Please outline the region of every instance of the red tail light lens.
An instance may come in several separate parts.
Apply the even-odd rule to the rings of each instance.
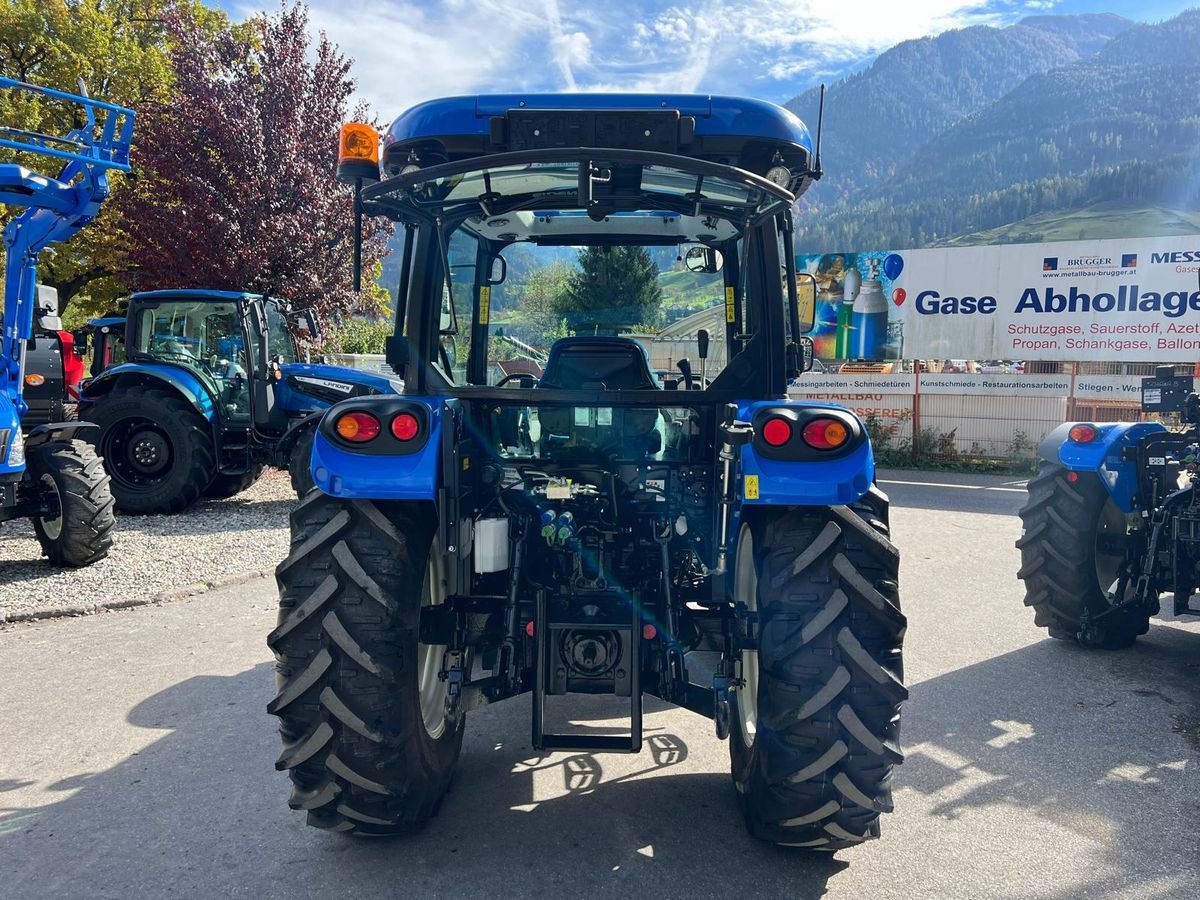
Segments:
[[[409,441],[416,437],[420,429],[420,424],[417,418],[413,415],[409,413],[401,413],[392,420],[391,427],[392,434],[399,440],[405,442]]]
[[[761,436],[763,441],[771,447],[779,447],[785,445],[792,437],[792,426],[788,420],[781,418],[770,418],[762,425]]]
[[[1097,438],[1099,433],[1097,428],[1090,424],[1078,424],[1069,429],[1069,439],[1074,442],[1081,443],[1088,443],[1092,442]]]
[[[819,418],[811,421],[803,428],[802,435],[804,442],[814,449],[825,450],[835,449],[844,445],[850,437],[849,430],[845,424],[835,419]]]
[[[349,442],[364,443],[374,439],[381,433],[381,426],[379,420],[372,415],[364,412],[349,412],[340,416],[335,423],[335,429],[338,435]]]

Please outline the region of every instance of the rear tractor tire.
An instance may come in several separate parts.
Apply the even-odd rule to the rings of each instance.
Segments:
[[[289,806],[307,811],[310,826],[371,836],[400,833],[420,828],[437,812],[461,752],[464,717],[447,715],[447,683],[438,678],[445,648],[419,643],[420,608],[444,601],[444,566],[429,509],[421,504],[339,500],[316,491],[308,493],[291,515],[291,554],[276,570],[281,599],[278,624],[267,640],[276,657],[278,693],[267,709],[279,718],[284,748],[275,768],[288,771],[294,788]]]
[[[212,435],[209,425],[183,397],[173,391],[155,386],[117,387],[111,393],[95,400],[90,417],[101,429],[99,446],[112,480],[112,491],[120,511],[133,514],[169,514],[179,512],[193,505],[212,482],[216,469]]]
[[[1038,475],[1029,482],[1029,498],[1020,513],[1024,531],[1016,546],[1020,549],[1022,564],[1018,576],[1026,586],[1025,605],[1034,608],[1036,625],[1046,628],[1050,637],[1111,650],[1126,648],[1149,629],[1150,612],[1131,608],[1095,621],[1094,617],[1110,608],[1113,602],[1111,595],[1125,562],[1128,535],[1127,518],[1111,499],[1101,480],[1094,473],[1078,472],[1072,482],[1066,469],[1056,464],[1043,461]]]
[[[50,496],[59,513],[33,518],[34,530],[43,552],[55,567],[81,567],[90,565],[106,557],[112,544],[112,534],[115,524],[113,498],[110,491],[110,479],[92,445],[84,441],[71,439],[54,441],[32,447],[28,450],[27,469],[30,479],[40,483],[39,488]]]
[[[902,640],[907,623],[898,600],[898,551],[889,541],[887,497],[874,488],[851,507],[768,509],[748,518],[740,530],[734,575],[735,598],[758,615],[758,651],[742,651],[740,683],[733,696],[730,735],[731,768],[748,829],[755,836],[778,844],[829,851],[850,847],[878,836],[880,814],[892,811],[891,772],[904,759],[899,746],[899,706],[909,696],[902,682]]]

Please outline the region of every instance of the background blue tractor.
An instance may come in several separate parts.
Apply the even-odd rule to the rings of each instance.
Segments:
[[[121,107],[0,77],[0,90],[37,93],[74,107],[82,124],[64,136],[53,136],[10,127],[0,127],[0,147],[26,155],[0,164],[0,202],[25,209],[4,228],[5,265],[4,324],[0,361],[4,368],[0,397],[0,520],[30,518],[44,553],[54,565],[84,566],[103,558],[111,546],[114,517],[108,477],[91,443],[96,427],[76,422],[45,422],[23,434],[19,423],[29,408],[23,396],[27,344],[34,334],[35,310],[40,334],[58,333],[62,327],[55,307],[50,313],[38,309],[37,268],[41,251],[57,242],[65,241],[93,220],[109,192],[107,174],[110,170],[127,171],[134,112]],[[32,171],[21,162],[36,159],[54,161],[62,166],[54,177]]]
[[[281,612],[268,642],[276,654],[279,692],[270,705],[285,744],[276,766],[292,776],[292,802],[317,827],[375,835],[417,828],[435,813],[452,778],[470,708],[531,692],[534,749],[638,752],[642,741],[642,696],[647,693],[714,719],[718,738],[729,738],[735,791],[751,832],[775,843],[832,850],[876,836],[881,812],[888,810],[903,698],[897,550],[889,540],[887,498],[875,487],[872,449],[862,423],[844,408],[786,399],[787,381],[809,365],[812,283],[794,273],[792,205],[820,172],[810,135],[797,118],[770,103],[707,96],[472,96],[424,103],[392,123],[380,166],[376,131],[353,123],[342,130],[340,176],[357,186],[360,214],[388,216],[405,226],[396,331],[387,358],[405,378],[402,395],[347,398],[322,417],[311,458],[315,486],[292,515],[292,552],[278,568]],[[658,262],[687,287],[683,297],[723,310],[723,333],[698,337],[699,379],[691,362],[661,380],[648,364],[644,341],[661,309],[651,276]],[[556,730],[579,693],[610,699],[628,721],[625,729]],[[549,300],[542,286],[565,265],[570,274]],[[709,358],[709,338],[728,349]]]
[[[98,320],[89,326],[94,352],[93,376],[81,390],[79,416],[100,426],[99,446],[112,476],[112,491],[122,511],[142,514],[179,512],[203,496],[230,497],[254,483],[265,466],[289,469],[298,495],[311,488],[308,461],[318,418],[332,403],[348,398],[398,392],[400,382],[379,375],[338,367],[300,362],[293,331],[317,337],[317,325],[309,312],[292,312],[284,302],[241,292],[188,289],[145,292],[131,295],[123,328],[110,319]]]
[[[1200,496],[1194,489],[1200,467],[1200,404],[1191,374],[1177,376],[1171,367],[1161,367],[1154,377],[1143,379],[1142,402],[1144,412],[1177,415],[1182,427],[1170,428],[1158,422],[1109,424],[1067,423],[1050,433],[1040,447],[1040,472],[1029,484],[1029,499],[1020,514],[1025,528],[1019,542],[1027,606],[1034,608],[1037,624],[1046,628],[1051,636],[1093,647],[1123,649],[1148,630],[1150,617],[1159,611],[1161,593],[1172,593],[1174,615],[1200,615],[1190,601],[1200,581]]]

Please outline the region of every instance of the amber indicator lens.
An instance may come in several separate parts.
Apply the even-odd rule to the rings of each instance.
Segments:
[[[381,428],[379,420],[367,413],[361,412],[352,412],[341,415],[336,421],[335,428],[339,436],[348,441],[359,443],[370,441],[380,434]]]
[[[781,447],[791,439],[792,429],[790,422],[782,418],[771,418],[762,427],[761,435],[764,442],[773,447]]]
[[[32,373],[25,376],[24,381],[27,386],[42,386],[45,382],[45,377],[40,374]]]
[[[419,433],[419,422],[416,417],[409,413],[401,413],[392,420],[391,427],[392,433],[398,440],[406,442],[411,440]]]
[[[1078,424],[1069,429],[1069,437],[1071,441],[1079,443],[1089,443],[1094,441],[1098,435],[1098,431],[1096,427],[1090,424]]]
[[[824,450],[835,449],[844,445],[849,437],[849,431],[846,425],[835,419],[819,418],[811,421],[803,428],[802,437],[804,442],[815,449]]]

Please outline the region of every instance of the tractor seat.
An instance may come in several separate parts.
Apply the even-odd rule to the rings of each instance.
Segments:
[[[615,337],[574,337],[557,340],[552,346],[538,388],[565,390],[657,390],[659,386],[652,373],[642,346],[632,339]],[[609,425],[601,425],[598,410],[593,424],[590,413],[584,411],[588,424],[577,423],[575,410],[562,407],[542,407],[539,412],[544,445],[551,448],[563,447],[565,452],[597,452],[604,454],[619,452],[630,457],[650,459],[662,449],[662,439],[658,429],[661,416],[658,408],[626,408],[617,410]]]
[[[556,341],[552,346],[538,387],[565,390],[655,390],[659,386],[650,369],[645,352],[640,344],[628,337],[567,337]]]

